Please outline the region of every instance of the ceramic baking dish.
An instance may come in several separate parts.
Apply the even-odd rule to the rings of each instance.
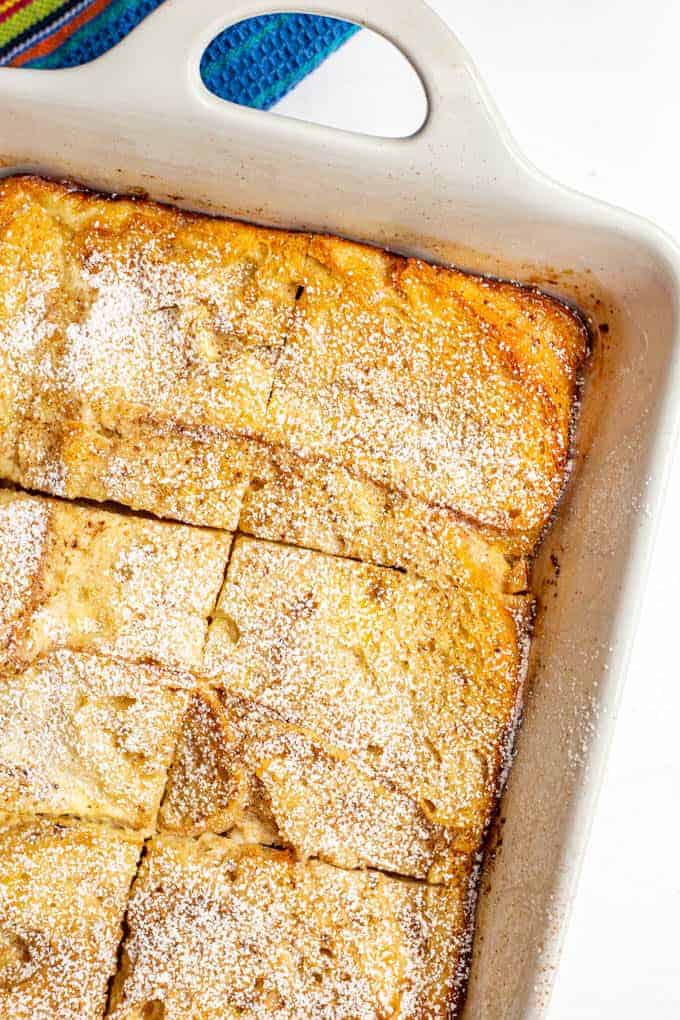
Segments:
[[[0,70],[0,158],[3,175],[25,170],[73,178],[105,191],[147,193],[155,199],[268,224],[335,233],[429,259],[535,283],[579,306],[590,318],[595,340],[575,446],[573,478],[554,527],[539,556],[534,577],[540,603],[524,722],[482,886],[466,1017],[481,1020],[543,1017],[582,857],[634,633],[654,531],[677,430],[680,381],[680,253],[657,228],[631,215],[567,190],[538,173],[518,153],[459,42],[421,0],[296,0],[289,9],[334,15],[368,25],[392,40],[411,60],[426,87],[430,115],[421,131],[408,140],[383,140],[305,124],[223,103],[203,87],[198,66],[204,47],[224,26],[246,17],[289,7],[271,0],[169,0],[119,45],[93,64],[67,71]]]

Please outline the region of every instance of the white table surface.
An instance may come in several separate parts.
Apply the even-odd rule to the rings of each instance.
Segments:
[[[521,147],[535,164],[565,183],[650,217],[680,239],[680,0],[513,0],[431,0],[433,6],[452,26],[475,60]],[[632,667],[623,698],[610,759],[551,1007],[550,1020],[678,1020],[680,1016],[680,811],[680,737],[680,671],[678,665],[680,546],[680,458],[665,508]],[[326,119],[347,127],[392,128],[417,114],[407,78],[381,49],[359,34],[281,104],[278,110],[313,119]]]

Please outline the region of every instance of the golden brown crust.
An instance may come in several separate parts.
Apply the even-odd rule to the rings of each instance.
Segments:
[[[297,863],[285,852],[238,846],[229,840],[206,836],[197,841],[165,836],[153,840],[134,887],[127,917],[129,933],[124,945],[123,964],[113,988],[111,1020],[137,1020],[158,1014],[169,1020],[313,1020],[444,1020],[449,1016],[448,1001],[465,944],[464,924],[467,875],[461,875],[460,886],[447,889],[403,881],[370,871],[343,871],[317,862]]]
[[[19,179],[10,178],[0,182],[0,470],[5,478],[14,470],[15,449],[22,422],[30,407],[30,398],[43,348],[50,342],[52,332],[48,313],[58,296],[63,273],[63,262],[60,239],[54,232],[49,216],[27,198]]]
[[[220,502],[228,507],[218,524],[233,527],[243,483],[229,460],[240,447],[234,436],[250,434],[262,427],[279,349],[285,344],[308,241],[306,237],[183,213],[146,202],[111,200],[35,178],[9,178],[0,183],[0,275],[8,282],[0,291],[1,348],[10,382],[0,397],[0,420],[13,426],[0,450],[0,466],[5,476],[26,485],[36,481],[50,493],[113,499],[117,487],[130,504],[163,515],[170,509],[139,462],[137,450],[147,434],[156,439],[198,430],[203,462],[210,458],[211,435],[200,435],[200,429],[220,430],[227,447]],[[185,443],[184,472],[175,464],[178,516],[201,480]],[[80,469],[79,452],[71,445],[79,426],[98,443],[92,481]],[[32,442],[19,443],[23,421],[33,426]],[[121,436],[123,440],[107,450],[104,440]],[[39,244],[45,253],[38,262],[34,250]],[[31,328],[30,359],[24,354]],[[21,229],[20,246],[12,241]],[[116,485],[126,473],[126,485]]]
[[[518,287],[488,281],[332,238],[314,237],[305,264],[305,290],[297,308],[294,326],[278,367],[267,418],[267,438],[304,456],[333,461],[358,476],[459,514],[505,534],[517,553],[530,552],[549,519],[564,485],[577,373],[585,355],[587,335],[581,322],[563,306]]]
[[[0,826],[0,1016],[9,1020],[102,1020],[105,1008],[108,982],[116,968],[116,953],[127,896],[141,848],[141,837],[118,829],[80,823],[37,819],[8,821]]]
[[[193,523],[234,528],[249,480],[261,480],[250,438],[275,449],[265,486],[249,485],[241,525],[262,538],[288,531],[317,547],[411,567],[439,578],[432,547],[442,544],[447,575],[456,576],[457,555],[478,537],[489,545],[493,573],[514,576],[500,559],[529,555],[556,505],[565,481],[575,386],[588,343],[578,316],[553,299],[524,288],[402,258],[339,239],[291,234],[183,213],[146,202],[107,199],[34,178],[9,178],[0,185],[0,358],[6,380],[0,386],[0,472],[7,478],[61,495],[108,499]],[[415,536],[401,545],[413,522]]]

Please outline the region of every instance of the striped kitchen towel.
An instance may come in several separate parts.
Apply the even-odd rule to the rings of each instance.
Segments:
[[[271,14],[243,21],[225,30],[207,48],[201,61],[201,73],[207,87],[222,98],[261,109],[268,109],[357,31],[357,26],[332,18],[298,14]],[[95,58],[113,46],[159,5],[163,0],[0,0],[0,65],[23,66],[46,69],[77,66]]]

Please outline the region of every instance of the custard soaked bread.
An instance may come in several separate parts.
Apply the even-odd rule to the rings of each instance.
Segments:
[[[338,239],[262,229],[27,177],[0,179],[0,480],[47,496],[0,488],[0,1020],[447,1020],[459,1014],[483,846],[506,773],[520,708],[531,612],[529,564],[565,486],[578,379],[588,344],[582,320],[559,302],[527,288],[436,267]]]
[[[585,355],[587,336],[583,324],[561,304],[523,288],[409,260],[333,238],[314,237],[306,259],[304,285],[290,337],[278,366],[267,418],[267,439],[309,461],[305,482],[317,513],[323,491],[337,488],[339,467],[368,486],[369,501],[373,484],[447,512],[455,519],[470,522],[512,554],[528,553],[534,547],[559,498],[567,470],[571,421],[578,373]],[[256,520],[272,519],[273,530],[299,525],[285,465],[263,489],[264,506],[249,510]],[[343,516],[344,504],[331,500],[321,514],[320,535],[332,520],[336,538],[349,556],[361,551],[360,522]]]
[[[10,476],[24,484],[60,495],[114,500],[169,516],[231,528],[236,525],[240,496],[247,479],[248,447],[238,438],[262,427],[278,352],[286,340],[308,240],[303,237],[189,215],[147,203],[105,199],[34,178],[13,178],[0,183],[0,274],[4,304],[0,339],[9,379],[0,404],[13,432],[6,437],[2,463],[13,462]],[[13,370],[17,361],[23,367],[20,379]]]
[[[123,830],[63,820],[13,819],[0,824],[0,1016],[5,1020],[101,1020],[105,1013],[108,983],[116,968],[116,959],[128,893],[141,850],[141,837]]]
[[[310,546],[460,580],[493,580],[516,590],[514,559],[531,551],[552,513],[564,483],[577,375],[587,347],[581,320],[556,301],[528,290],[401,258],[336,239],[296,235],[191,215],[143,202],[107,199],[28,177],[0,181],[0,364],[1,472],[18,483],[59,495],[112,500],[192,523],[242,529],[262,537],[301,541]],[[479,556],[481,536],[491,550]]]
[[[160,828],[183,834],[224,833],[241,842],[291,848],[300,859],[318,858],[344,868],[375,867],[409,877],[445,881],[468,859],[456,849],[457,830],[430,819],[419,802],[388,778],[359,767],[347,752],[300,727],[282,723],[277,713],[222,689],[201,689],[193,694],[168,782],[160,817]]]
[[[527,600],[468,588],[444,590],[400,572],[291,547],[237,538],[206,646],[205,671],[211,683],[260,706],[263,721],[250,725],[247,710],[224,699],[212,709],[210,753],[220,754],[218,781],[237,789],[232,805],[253,808],[239,772],[250,770],[267,808],[263,821],[275,825],[283,842],[336,863],[378,865],[403,874],[442,880],[457,852],[477,852],[494,805],[518,709],[523,669]],[[199,751],[187,750],[184,759],[196,765],[178,769],[179,795],[170,780],[169,795],[182,801],[187,818],[210,825],[213,799],[222,804],[230,797],[218,788]],[[314,795],[307,794],[317,774],[322,777]],[[380,844],[387,836],[390,816],[392,844]],[[335,796],[321,794],[323,786],[335,788]],[[338,806],[344,803],[347,814],[338,821]],[[219,825],[239,827],[237,817]]]
[[[200,667],[208,617],[219,592],[231,542],[230,535],[91,508],[0,489],[0,668],[28,662],[44,651],[60,646],[96,650],[130,659],[148,659],[176,668]]]
[[[0,818],[6,815],[70,815],[88,819],[109,821],[148,832],[154,827],[168,768],[189,695],[187,690],[177,687],[177,673],[150,666],[62,649],[40,658],[19,674],[0,674]]]
[[[356,475],[344,467],[302,457],[280,447],[262,446],[253,459],[253,476],[245,494],[238,529],[253,536],[299,545],[382,565],[392,565],[437,581],[444,586],[464,584],[510,592],[527,591],[527,562],[507,537],[483,530],[447,508],[432,505]]]
[[[344,871],[316,862],[298,863],[287,852],[240,846],[225,838],[205,837],[198,841],[166,836],[152,840],[135,883],[129,907],[121,967],[113,987],[110,1017],[114,1020],[300,1020],[443,1020],[454,1014],[466,948],[465,876],[461,876],[461,888],[455,890],[404,881],[371,871]]]

